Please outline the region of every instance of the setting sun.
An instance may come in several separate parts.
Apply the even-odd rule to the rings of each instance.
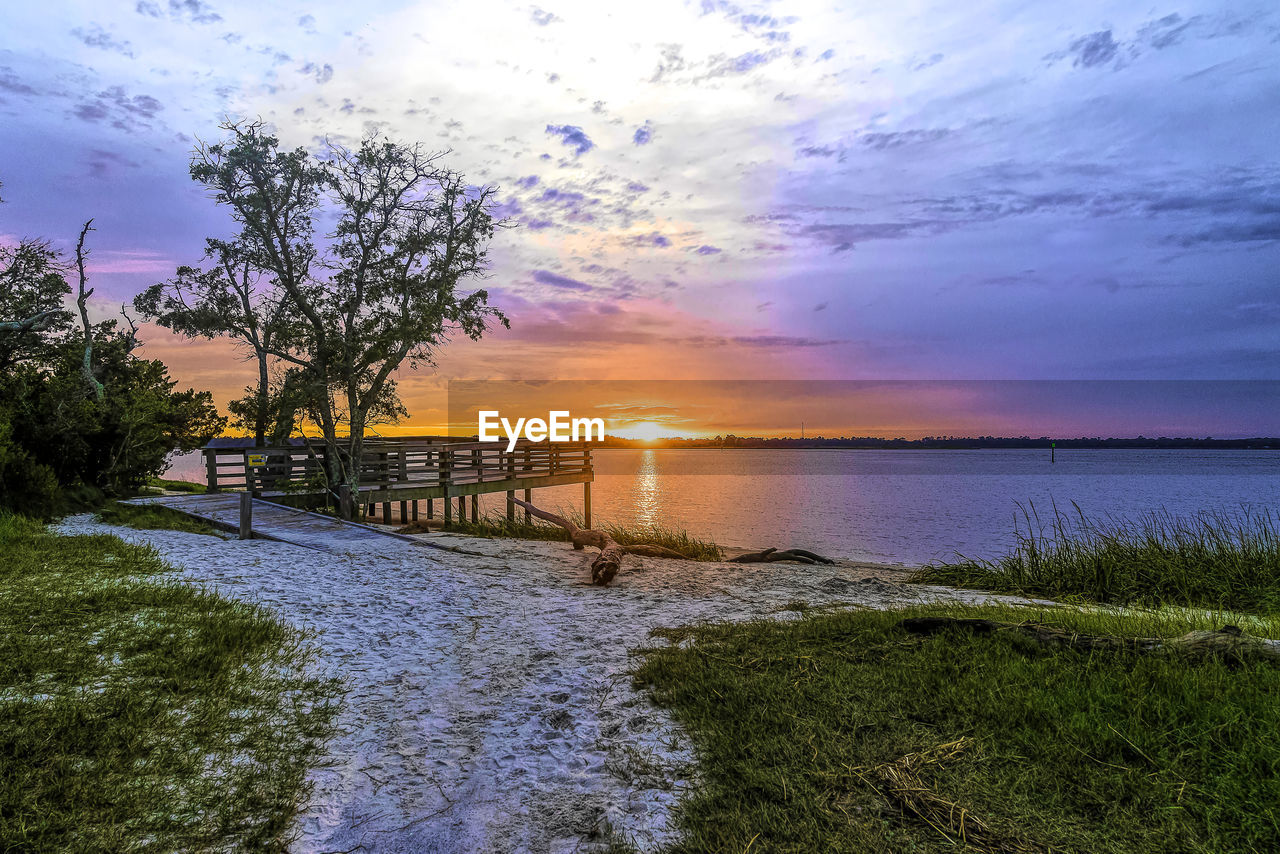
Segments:
[[[637,423],[629,427],[613,430],[612,434],[621,438],[649,441],[653,441],[661,438],[674,436],[679,433],[657,422],[647,421]]]

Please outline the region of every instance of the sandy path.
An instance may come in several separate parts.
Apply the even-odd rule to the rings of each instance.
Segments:
[[[109,533],[157,548],[164,560],[227,595],[260,601],[294,624],[316,629],[328,663],[350,687],[331,749],[332,765],[314,772],[314,799],[300,818],[298,852],[588,852],[612,832],[649,851],[672,839],[671,808],[693,770],[687,742],[667,715],[630,687],[628,649],[647,644],[649,629],[704,620],[738,620],[773,614],[795,599],[818,605],[843,601],[881,608],[944,597],[978,601],[982,594],[897,584],[901,571],[875,566],[713,565],[633,557],[609,590],[588,585],[590,555],[560,543],[432,537],[482,554],[454,554],[390,539],[373,549],[336,556],[282,543],[110,527],[84,516],[67,519],[57,529],[65,533]]]

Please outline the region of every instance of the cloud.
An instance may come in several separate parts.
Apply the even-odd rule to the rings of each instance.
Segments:
[[[702,256],[706,256],[719,254],[723,251],[720,248],[710,245],[705,244],[698,247],[695,251],[695,253]]]
[[[545,133],[560,137],[562,143],[575,149],[575,156],[580,156],[596,146],[586,134],[581,127],[568,125],[556,125],[548,124],[545,129]]]
[[[327,83],[333,78],[334,70],[331,64],[327,63],[320,65],[313,62],[308,62],[300,69],[303,74],[314,76],[317,83],[322,85]]]
[[[912,67],[912,71],[921,71],[936,65],[944,59],[944,54],[940,53],[934,53],[929,58],[918,63]]]
[[[832,247],[834,252],[843,252],[853,249],[857,244],[874,240],[888,240],[909,238],[923,234],[937,234],[954,226],[950,223],[942,223],[934,221],[918,222],[894,222],[815,224],[803,226],[794,233],[798,236],[805,236]]]
[[[222,17],[207,4],[199,0],[168,0],[167,9],[169,17],[174,20],[186,20],[194,23],[209,24],[221,21]],[[140,14],[157,19],[162,17],[164,13],[159,3],[151,0],[139,0],[135,7],[135,11]]]
[[[644,234],[631,235],[624,237],[622,241],[624,245],[632,247],[650,247],[665,248],[671,246],[672,242],[668,237],[656,231]]]
[[[535,282],[559,288],[583,292],[588,292],[593,290],[592,286],[583,282],[545,270],[534,270],[531,275]]]
[[[637,146],[642,146],[647,144],[653,139],[653,133],[651,121],[646,120],[643,126],[637,127],[633,135],[633,143]]]
[[[313,35],[317,33],[316,24],[316,20],[314,16],[310,14],[306,14],[298,18],[297,25],[307,33]]]
[[[563,19],[553,13],[534,7],[531,12],[531,20],[538,26],[544,27],[554,23],[561,22]]]
[[[94,24],[89,29],[75,28],[70,32],[87,46],[119,53],[130,58],[135,57],[129,41],[118,41],[108,32],[98,25]]]
[[[730,57],[721,54],[713,57],[705,77],[710,78],[745,74],[769,62],[778,54],[774,52],[749,51],[736,56]]]
[[[129,131],[141,126],[149,126],[150,122],[163,108],[162,103],[150,95],[141,95],[129,96],[123,86],[115,86],[98,93],[96,97],[76,105],[71,113],[83,121],[96,123],[108,120],[116,128]]]
[[[93,149],[87,159],[90,176],[97,179],[108,178],[119,167],[137,168],[140,164],[116,152],[99,149]]]
[[[910,145],[921,144],[939,141],[951,135],[952,131],[947,128],[937,128],[933,129],[914,129],[896,132],[882,132],[864,134],[861,138],[862,143],[867,147],[877,150],[883,150]]]
[[[37,95],[38,91],[18,78],[11,68],[7,66],[0,66],[0,91],[21,95]]]
[[[1178,13],[1173,13],[1143,26],[1138,32],[1139,39],[1145,42],[1155,49],[1160,50],[1176,44],[1181,40],[1186,31],[1199,21],[1199,17],[1195,16],[1190,19],[1183,19]]]

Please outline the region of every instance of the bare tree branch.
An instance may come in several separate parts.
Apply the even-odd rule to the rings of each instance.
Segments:
[[[85,267],[87,255],[84,245],[87,233],[92,230],[92,217],[84,225],[80,233],[76,248],[76,265],[79,277],[79,288],[77,302],[82,324],[84,345],[82,365],[82,373],[86,383],[99,402],[104,398],[105,391],[104,387],[94,374],[92,368],[93,334],[87,311],[87,300],[94,293],[94,288],[87,288],[87,277]]]

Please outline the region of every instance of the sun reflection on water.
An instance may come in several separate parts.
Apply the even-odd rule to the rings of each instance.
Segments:
[[[641,452],[641,458],[632,489],[632,498],[636,523],[642,526],[649,526],[658,523],[661,500],[656,453],[652,448]]]

